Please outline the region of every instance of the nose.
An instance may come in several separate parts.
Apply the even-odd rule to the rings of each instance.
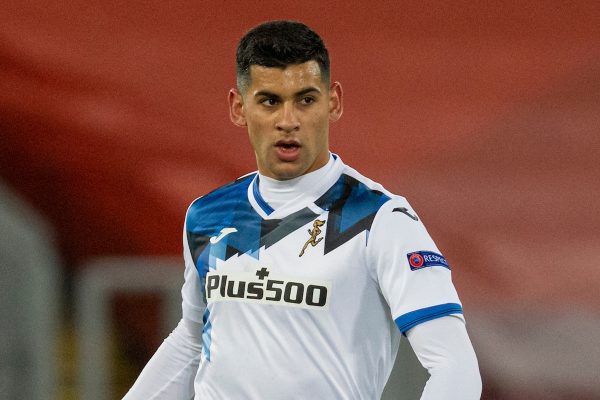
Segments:
[[[288,133],[299,129],[300,125],[299,121],[297,117],[295,108],[294,104],[284,103],[281,109],[280,115],[276,124],[277,130]]]

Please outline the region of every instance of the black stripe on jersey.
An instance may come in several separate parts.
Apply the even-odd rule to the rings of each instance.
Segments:
[[[329,211],[324,252],[326,254],[334,250],[362,232],[370,229],[375,216],[380,207],[391,198],[379,191],[371,189],[351,176],[343,174],[329,190],[314,203],[318,206]]]
[[[195,234],[187,230],[186,234],[189,248],[192,256],[192,260],[194,261],[194,265],[197,265],[197,261],[201,254],[207,246],[209,244],[210,236],[204,235]]]
[[[261,233],[260,246],[264,245],[266,249],[271,246],[291,233],[295,231],[314,219],[319,215],[307,208],[304,208],[282,219],[272,220],[263,220],[261,226]]]

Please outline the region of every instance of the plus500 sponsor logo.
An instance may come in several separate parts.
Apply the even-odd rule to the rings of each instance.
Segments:
[[[205,292],[208,303],[222,301],[235,301],[252,303],[273,304],[311,309],[326,309],[328,305],[328,296],[330,292],[330,285],[327,281],[318,283],[295,279],[257,279],[254,274],[238,273],[219,274],[214,272],[207,274],[205,282]]]

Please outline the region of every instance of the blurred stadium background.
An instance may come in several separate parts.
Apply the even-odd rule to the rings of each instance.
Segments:
[[[66,2],[4,0],[0,12],[0,399],[120,399],[179,316],[179,286],[182,280],[181,231],[186,206],[198,196],[255,168],[245,132],[230,125],[225,94],[234,83],[234,53],[238,38],[253,25],[268,19],[299,19],[316,29],[324,38],[331,52],[333,78],[342,82],[345,92],[345,117],[331,128],[332,148],[348,163],[411,201],[452,266],[483,376],[485,399],[600,399],[600,101],[600,3],[596,1],[417,1],[321,2],[317,1],[179,2],[136,2],[73,0]],[[405,345],[384,398],[417,399],[426,375]]]

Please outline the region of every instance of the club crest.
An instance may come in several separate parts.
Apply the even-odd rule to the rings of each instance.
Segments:
[[[310,234],[310,237],[304,245],[298,257],[302,257],[309,244],[314,247],[323,239],[323,237],[317,238],[322,232],[320,228],[324,225],[326,221],[316,219],[313,224],[313,229],[308,229],[308,233]]]

